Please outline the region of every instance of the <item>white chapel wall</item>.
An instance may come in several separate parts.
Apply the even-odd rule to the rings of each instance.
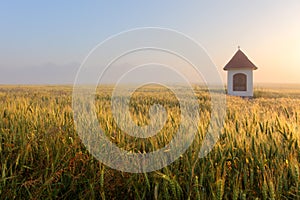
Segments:
[[[251,69],[231,69],[226,72],[228,72],[227,79],[227,87],[228,93],[229,95],[240,96],[252,97],[253,95],[253,70]],[[247,77],[247,90],[245,91],[233,91],[233,75],[238,73],[242,73],[246,75]]]

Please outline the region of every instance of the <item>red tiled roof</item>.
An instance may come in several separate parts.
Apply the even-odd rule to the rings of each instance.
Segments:
[[[226,65],[223,69],[225,70],[232,69],[242,69],[246,68],[256,70],[257,68],[247,57],[243,52],[239,49],[231,59]]]

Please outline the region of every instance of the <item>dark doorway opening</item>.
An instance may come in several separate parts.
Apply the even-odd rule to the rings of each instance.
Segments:
[[[233,77],[233,91],[247,91],[247,76],[245,74],[241,73],[236,73],[238,74],[234,74]]]

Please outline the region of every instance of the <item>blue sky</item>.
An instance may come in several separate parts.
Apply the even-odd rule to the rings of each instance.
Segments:
[[[259,68],[255,73],[255,82],[280,82],[293,83],[300,82],[299,76],[300,72],[300,1],[261,1],[257,0],[251,1],[237,1],[230,0],[226,1],[104,1],[91,1],[87,2],[81,1],[50,1],[46,2],[40,1],[0,1],[0,84],[25,83],[72,83],[77,69],[82,61],[93,47],[108,37],[119,32],[133,28],[153,26],[173,29],[186,34],[193,38],[205,48],[225,79],[225,73],[222,68],[235,52],[238,45]]]

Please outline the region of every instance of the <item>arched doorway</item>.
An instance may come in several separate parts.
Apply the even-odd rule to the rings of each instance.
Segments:
[[[245,74],[241,73],[236,73],[238,74],[234,74],[233,77],[233,91],[247,91],[247,76]]]

